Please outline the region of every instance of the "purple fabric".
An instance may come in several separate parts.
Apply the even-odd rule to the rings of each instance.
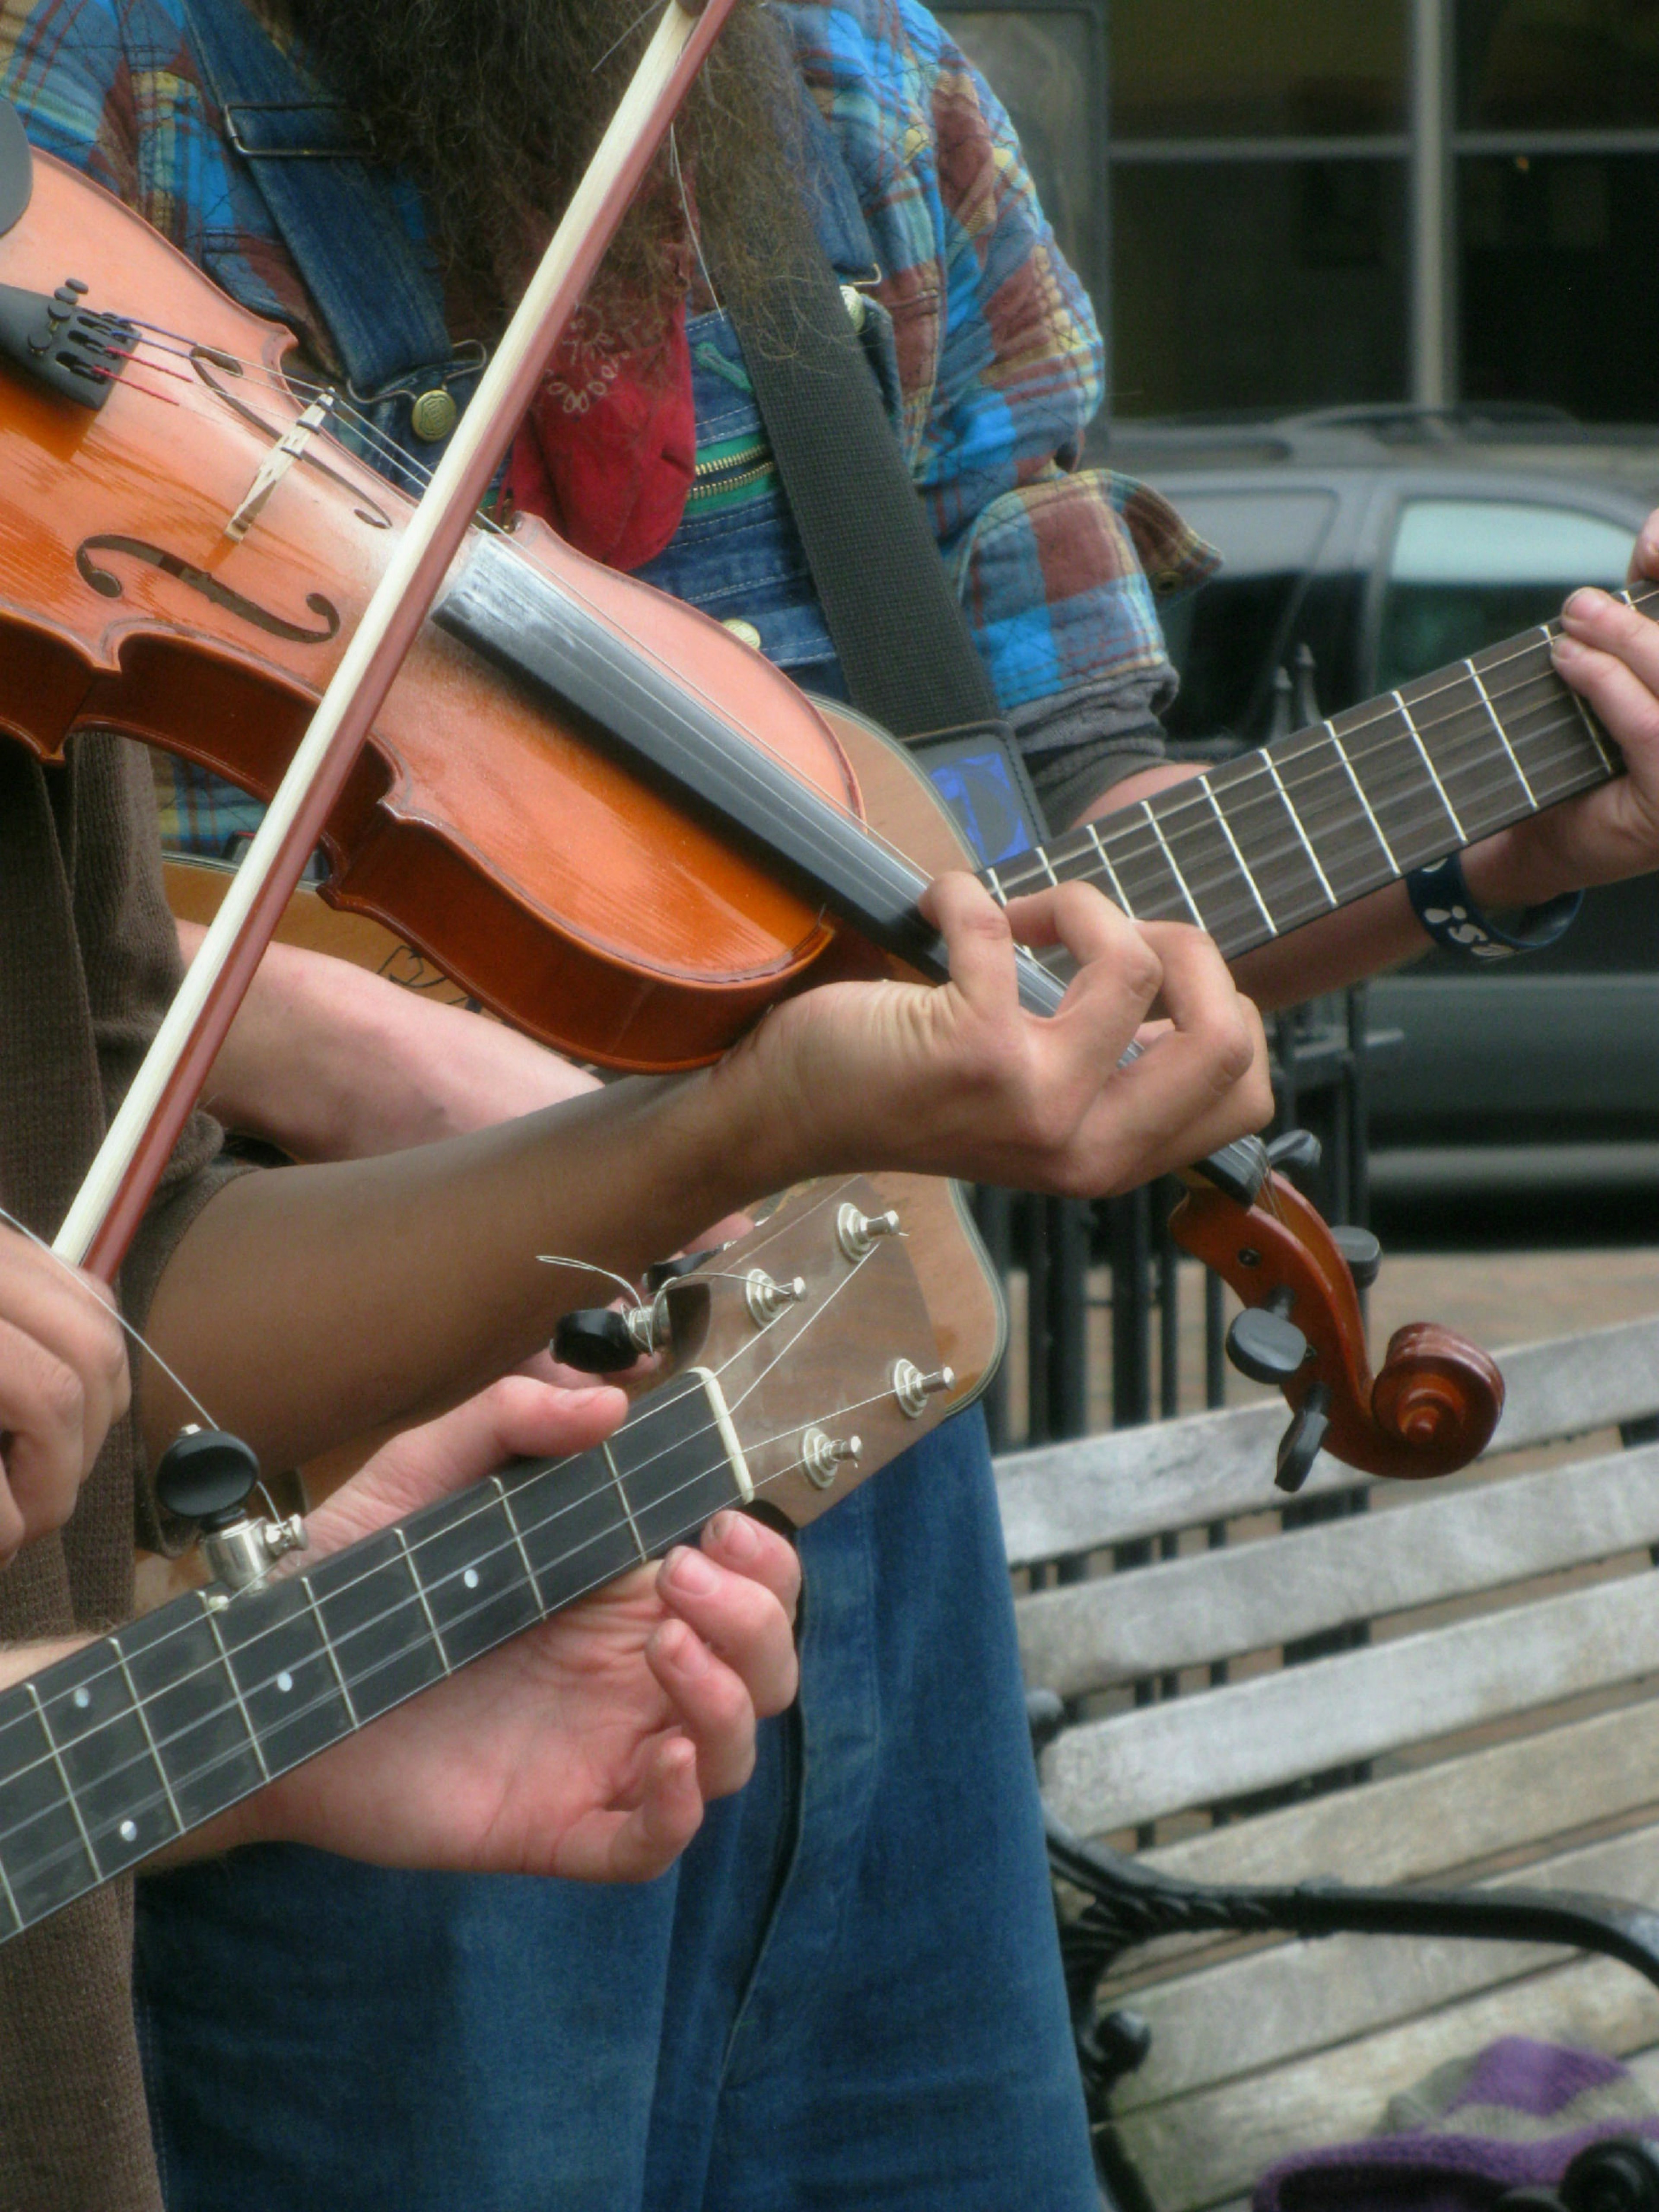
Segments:
[[[1253,2192],[1254,2212],[1483,2212],[1509,2189],[1555,2185],[1575,2155],[1591,2142],[1611,2136],[1638,2135],[1659,2142],[1659,2118],[1641,2113],[1638,2094],[1625,2067],[1595,2053],[1509,2037],[1486,2048],[1437,2106],[1439,2118],[1355,2142],[1330,2146],[1288,2157],[1268,2170]],[[1477,2107],[1514,2113],[1520,2133],[1515,2136],[1457,2132],[1454,2116]],[[1631,2084],[1625,2112],[1608,2112],[1607,2100],[1620,2083]],[[1598,2114],[1593,2120],[1577,2107],[1593,2098]],[[1431,2106],[1434,2081],[1418,2094]]]

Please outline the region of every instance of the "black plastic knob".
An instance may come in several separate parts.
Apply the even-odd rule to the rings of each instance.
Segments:
[[[1304,1486],[1328,1429],[1329,1389],[1322,1383],[1315,1385],[1293,1419],[1282,1440],[1277,1459],[1275,1484],[1281,1491],[1294,1494]]]
[[[1355,1224],[1332,1225],[1332,1239],[1348,1267],[1358,1288],[1366,1289],[1377,1279],[1382,1261],[1382,1249],[1376,1237],[1370,1231]]]
[[[668,1283],[680,1279],[692,1273],[726,1248],[723,1244],[679,1255],[672,1259],[653,1264],[647,1269],[643,1279],[648,1294],[653,1297]]]
[[[620,1372],[634,1365],[640,1356],[622,1314],[610,1308],[574,1310],[559,1320],[550,1346],[555,1359],[586,1373],[602,1375]]]
[[[1294,1377],[1301,1369],[1309,1347],[1304,1333],[1282,1315],[1265,1307],[1247,1309],[1237,1316],[1227,1332],[1225,1347],[1230,1362],[1248,1378],[1267,1384],[1280,1384]]]
[[[1574,2157],[1558,2185],[1558,2195],[1567,2212],[1656,2212],[1659,2205],[1659,2154],[1651,2142],[1632,2136],[1592,2144]]]
[[[1310,1172],[1318,1169],[1322,1155],[1320,1141],[1312,1133],[1304,1129],[1292,1129],[1271,1140],[1266,1147],[1270,1164],[1276,1170],[1291,1169]]]
[[[235,1436],[215,1430],[196,1429],[185,1431],[164,1452],[155,1471],[155,1487],[158,1500],[167,1511],[212,1529],[240,1517],[261,1472],[252,1449]]]

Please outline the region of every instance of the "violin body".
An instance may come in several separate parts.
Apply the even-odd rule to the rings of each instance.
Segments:
[[[185,337],[170,352],[145,341],[96,412],[0,372],[0,726],[50,760],[78,727],[112,728],[201,764],[264,799],[273,792],[413,507],[371,469],[326,435],[312,436],[239,538],[227,533],[264,464],[307,404],[283,378],[291,336],[238,307],[130,210],[61,162],[39,155],[29,212],[0,242],[0,283],[47,295],[71,274],[88,285],[87,305]],[[459,642],[428,623],[408,659],[325,831],[331,904],[371,917],[425,953],[473,998],[572,1055],[623,1068],[670,1070],[716,1058],[773,999],[823,973],[838,926],[784,882]],[[805,787],[906,848],[927,871],[969,860],[940,801],[899,749],[843,710],[819,711],[780,672],[707,616],[575,553],[532,518],[511,533],[520,558],[550,572],[633,648],[729,704]],[[841,931],[837,969],[868,972],[885,959]]]

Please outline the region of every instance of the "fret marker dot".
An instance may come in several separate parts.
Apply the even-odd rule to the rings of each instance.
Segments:
[[[91,1703],[90,1692],[84,1686],[74,1691],[72,1701],[76,1709],[83,1711],[88,1709]]]
[[[276,1678],[276,1685],[279,1692],[285,1693],[291,1690],[293,1684],[292,1674],[287,1670],[282,1670]]]
[[[465,1571],[463,1577],[465,1586],[470,1589],[477,1589],[479,1583],[479,1576],[476,1569],[469,1568]]]
[[[137,1839],[138,1832],[137,1823],[129,1818],[120,1822],[118,1833],[124,1841],[130,1843]]]

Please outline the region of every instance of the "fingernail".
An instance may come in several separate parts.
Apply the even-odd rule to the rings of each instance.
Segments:
[[[1574,592],[1566,600],[1563,611],[1565,618],[1589,619],[1600,608],[1606,595],[1592,587],[1583,587]]]
[[[729,1558],[740,1561],[754,1559],[760,1548],[760,1540],[752,1522],[744,1516],[731,1511],[722,1511],[711,1522],[709,1533],[713,1540]]]
[[[1552,657],[1557,664],[1570,664],[1584,657],[1587,648],[1580,642],[1568,636],[1557,635],[1551,641]]]
[[[714,1568],[701,1553],[687,1547],[677,1547],[669,1554],[665,1569],[665,1577],[674,1588],[685,1594],[697,1595],[708,1594],[715,1587],[717,1578]]]

